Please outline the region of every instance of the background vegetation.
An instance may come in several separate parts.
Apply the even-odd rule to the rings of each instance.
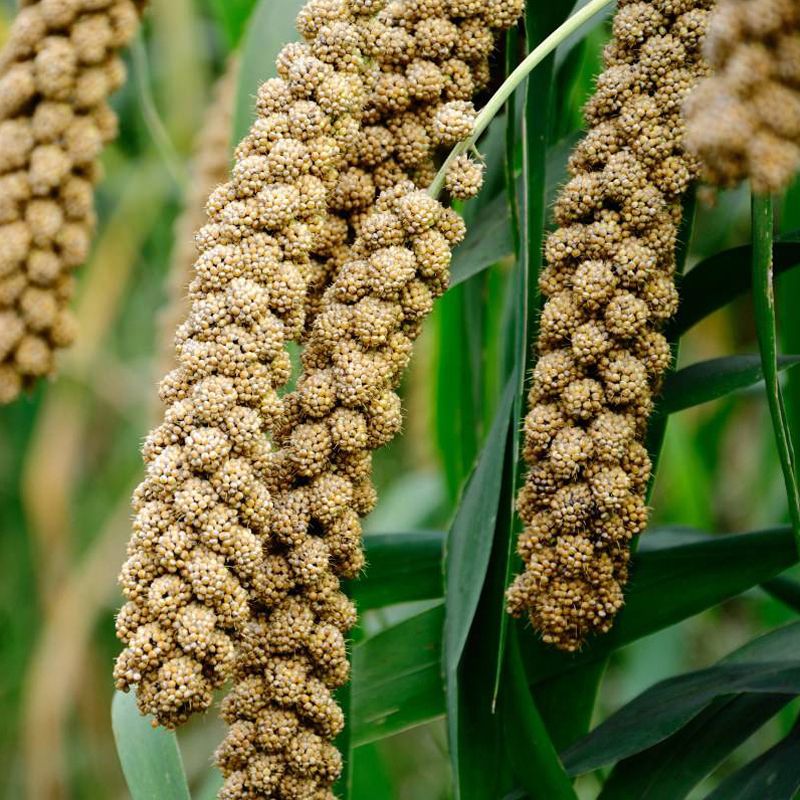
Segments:
[[[6,798],[122,798],[127,794],[111,736],[112,661],[118,649],[112,619],[120,601],[115,579],[129,533],[129,497],[142,472],[137,448],[155,415],[155,383],[163,340],[157,317],[165,302],[175,219],[181,208],[193,142],[215,77],[220,74],[253,3],[248,0],[154,0],[131,66],[131,80],[114,102],[122,118],[122,138],[105,156],[107,175],[98,195],[100,226],[93,256],[80,275],[80,343],[63,361],[61,377],[0,414],[0,796]],[[519,772],[536,717],[507,716],[503,741],[489,712],[496,674],[504,687],[517,685],[522,664],[552,672],[534,691],[556,747],[568,745],[588,722],[589,708],[568,708],[569,697],[586,697],[601,668],[563,670],[564,663],[541,656],[525,626],[511,627],[511,653],[520,645],[526,658],[497,663],[500,585],[504,574],[515,461],[516,423],[521,416],[518,370],[537,317],[521,265],[537,269],[543,214],[560,181],[567,152],[581,125],[580,109],[598,69],[608,26],[601,21],[567,44],[535,74],[508,114],[526,116],[526,125],[497,120],[482,145],[491,172],[485,194],[464,210],[473,232],[454,265],[458,285],[442,300],[417,349],[403,392],[407,418],[404,435],[376,459],[381,504],[367,525],[371,534],[404,532],[408,561],[381,559],[383,538],[370,539],[373,565],[387,581],[365,583],[360,647],[387,630],[381,660],[360,659],[375,672],[407,671],[406,717],[356,732],[352,797],[436,800],[453,797],[455,780],[479,798],[480,785],[499,748]],[[651,622],[611,655],[592,718],[597,723],[661,679],[709,666],[756,635],[797,618],[791,583],[751,588],[794,562],[790,535],[780,532],[744,543],[738,555],[715,549],[675,551],[675,574],[659,586],[634,579],[638,614]],[[695,407],[688,392],[712,385],[707,374],[673,391],[673,406],[694,406],[671,415],[652,502],[658,547],[694,542],[679,526],[717,534],[771,528],[788,519],[785,488],[762,383]],[[745,294],[690,328],[682,343],[680,366],[723,356],[758,353],[753,301]],[[243,130],[254,85],[269,75],[278,45],[288,37],[299,2],[261,3],[245,32],[237,128]],[[712,199],[701,195],[686,267],[750,241],[749,194],[744,188]],[[691,797],[700,797],[790,732],[798,705],[776,702],[774,718],[733,752]],[[211,714],[179,734],[193,797],[212,797],[215,784],[208,757],[223,731]],[[475,570],[476,592],[462,596],[451,579],[444,639],[446,694],[441,684],[441,533],[453,523],[469,543],[483,541],[483,561],[450,547],[447,570]],[[714,564],[731,574],[750,566],[719,598],[747,591],[674,625],[664,610],[683,596],[690,611],[692,587],[714,585]],[[779,279],[778,304],[782,351],[800,354],[800,270]],[[528,37],[537,41],[570,12],[572,2],[531,3]],[[507,152],[515,179],[525,162],[521,222],[510,225],[504,183]],[[800,371],[788,370],[783,390],[800,453]],[[782,231],[800,229],[800,185],[776,209]],[[723,256],[723,287],[740,263],[747,272],[749,253]],[[592,773],[577,782],[580,797],[598,797],[599,780]],[[487,536],[487,491],[501,537]],[[800,261],[800,245],[785,246],[785,267]],[[481,462],[457,514],[460,499],[481,451]],[[447,725],[463,753],[449,754]],[[0,6],[5,26],[14,10],[8,0]],[[504,688],[499,705],[520,700]],[[522,42],[511,37],[508,58]]]

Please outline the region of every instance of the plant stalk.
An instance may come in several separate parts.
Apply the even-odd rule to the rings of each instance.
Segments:
[[[477,117],[473,131],[470,137],[456,145],[448,156],[428,190],[432,197],[438,198],[444,185],[446,174],[455,159],[473,148],[477,141],[517,88],[537,66],[563,42],[586,22],[613,2],[613,0],[591,0],[542,41],[519,65],[508,77],[480,112]]]
[[[773,203],[770,195],[753,194],[751,209],[753,253],[753,292],[757,330],[768,403],[787,494],[790,518],[799,556],[800,552],[800,491],[798,487],[795,456],[790,438],[788,420],[779,380],[776,313],[773,280]]]

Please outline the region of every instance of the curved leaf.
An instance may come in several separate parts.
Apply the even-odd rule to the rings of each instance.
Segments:
[[[706,800],[793,800],[800,789],[800,760],[798,756],[798,747],[800,743],[800,726],[796,725],[788,736],[757,759],[739,770],[729,777],[708,796]]]
[[[152,719],[139,714],[134,693],[116,692],[112,704],[112,728],[120,761],[132,800],[190,800],[189,790],[175,733],[160,728],[153,728]]]
[[[387,737],[441,716],[446,708],[441,673],[441,658],[444,606],[439,604],[356,645],[353,655],[351,702],[352,746],[355,747]]]
[[[751,263],[753,249],[749,246],[741,246],[718,253],[700,262],[683,277],[678,279],[681,300],[677,314],[668,327],[667,335],[670,340],[680,337],[699,322],[750,290],[752,284]],[[774,274],[780,274],[800,265],[800,231],[777,239],[774,244]]]
[[[446,663],[454,671],[460,661],[478,604],[492,548],[493,534],[497,515],[510,416],[516,388],[513,382],[507,386],[481,456],[460,503],[454,522],[448,535],[445,552],[446,601],[445,644]]]
[[[796,612],[800,613],[800,583],[787,577],[779,576],[771,580],[762,583],[761,588],[771,596]]]
[[[470,225],[464,243],[455,250],[451,270],[451,288],[467,280],[480,272],[515,256],[512,225],[513,220],[508,193],[499,193],[483,209],[474,223]],[[569,156],[580,135],[576,134],[568,136],[552,145],[547,152],[546,185],[545,189],[546,205],[551,205],[567,176],[566,164]]]
[[[663,681],[648,689],[602,723],[586,737],[564,752],[564,762],[571,774],[581,774],[641,752],[661,742],[694,719],[717,698],[745,693],[800,695],[800,624],[793,624],[767,634],[739,649],[713,667],[689,673]]]
[[[717,698],[726,695],[744,693],[800,695],[800,660],[791,662],[726,664],[667,680],[645,691],[564,753],[564,763],[571,774],[581,774],[641,752],[661,742],[691,721]]]
[[[480,458],[462,499],[448,537],[445,556],[446,596],[446,610],[443,657],[448,713],[448,727],[451,755],[457,777],[457,797],[470,791],[471,782],[462,780],[460,765],[463,721],[462,707],[465,697],[477,703],[476,692],[465,692],[459,685],[461,663],[482,595],[495,539],[505,460],[509,438],[511,412],[517,388],[516,381],[513,377],[506,388]],[[486,706],[490,708],[491,702],[487,699]],[[494,664],[490,672],[494,678]],[[466,763],[470,769],[474,764]]]
[[[505,742],[516,775],[531,794],[545,787],[547,800],[577,800],[576,794],[553,745],[547,729],[528,688],[525,671],[522,662],[515,629],[510,629],[507,661],[506,686],[502,696],[504,701]]]
[[[507,197],[505,193],[500,193],[490,203],[473,226],[469,229],[465,242],[454,251],[451,269],[451,288],[465,281],[484,270],[511,256],[513,249]]]
[[[661,403],[663,412],[670,414],[711,401],[756,384],[764,378],[760,356],[755,355],[738,355],[709,360],[692,365],[668,376],[665,382]],[[779,370],[787,370],[800,364],[800,355],[783,356],[779,361]]]
[[[619,763],[605,783],[598,800],[682,800],[734,750],[777,713],[792,699],[789,695],[744,695],[718,698],[684,728],[663,742]]]

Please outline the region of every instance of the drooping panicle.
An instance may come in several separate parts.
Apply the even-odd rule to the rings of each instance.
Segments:
[[[232,674],[236,645],[250,618],[250,606],[265,579],[265,548],[271,540],[272,453],[267,434],[283,412],[278,390],[290,379],[291,363],[285,344],[299,338],[305,326],[305,301],[310,260],[335,245],[333,235],[322,235],[329,223],[328,193],[338,180],[353,122],[359,118],[365,92],[358,71],[343,71],[309,53],[307,44],[288,45],[278,58],[278,77],[264,82],[257,95],[257,118],[238,149],[231,179],[213,190],[207,203],[208,222],[196,236],[199,253],[189,291],[190,313],[175,337],[178,366],[162,380],[160,395],[166,407],[163,423],[150,434],[143,448],[147,476],[134,496],[135,523],[121,582],[127,601],[118,618],[118,634],[127,646],[117,661],[115,676],[120,689],[136,686],[139,707],[165,726],[174,727],[211,703],[211,692]]]
[[[119,54],[137,31],[142,4],[124,0],[40,0],[22,3],[0,56],[0,287],[0,404],[10,402],[37,379],[53,373],[55,352],[72,343],[77,327],[69,308],[74,282],[73,271],[87,259],[95,223],[93,189],[100,177],[99,157],[103,146],[116,137],[118,121],[107,100],[125,81],[125,68]]]
[[[318,280],[310,282],[303,372],[273,433],[281,448],[273,461],[274,504],[269,552],[270,580],[261,592],[237,668],[236,684],[222,712],[231,729],[217,756],[226,781],[221,797],[327,798],[340,761],[329,743],[341,727],[341,715],[330,693],[348,678],[344,638],[355,621],[355,611],[338,589],[338,580],[357,577],[364,564],[361,542],[361,518],[372,510],[377,499],[371,481],[372,451],[391,441],[402,425],[401,402],[395,391],[423,321],[447,286],[451,251],[464,235],[462,220],[415,187],[394,157],[405,151],[409,166],[426,163],[429,168],[414,175],[424,186],[434,177],[433,160],[440,143],[452,144],[471,134],[475,111],[462,99],[450,104],[436,61],[453,57],[455,43],[449,39],[415,64],[417,77],[429,77],[428,108],[419,98],[403,100],[415,37],[434,18],[452,33],[446,3],[389,4],[312,0],[300,17],[300,28],[315,53],[335,52],[329,27],[338,8],[348,7],[365,43],[379,43],[369,54],[367,84],[373,81],[357,149],[329,197],[329,207],[344,224],[349,243],[319,265]],[[299,684],[296,695],[314,698],[310,707],[268,687],[273,669],[288,671]],[[261,716],[274,719],[290,720],[283,736],[260,737]],[[467,63],[455,73],[467,95],[476,89]],[[516,20],[513,3],[490,3],[495,17],[506,8],[506,26]],[[445,109],[438,123],[449,139],[434,139],[432,107]],[[474,28],[478,22],[478,5],[463,5],[455,19],[470,17]],[[322,625],[327,649],[307,644]],[[240,691],[259,700],[240,705],[236,699]],[[399,91],[401,109],[383,96]],[[284,634],[288,619],[298,623],[291,635]],[[427,35],[435,40],[437,25],[428,26]],[[400,112],[405,128],[396,124]]]
[[[282,448],[273,460],[275,493],[264,581],[238,657],[236,683],[222,710],[230,730],[216,757],[226,779],[222,800],[259,797],[299,800],[303,798],[333,798],[329,788],[339,774],[341,758],[331,743],[344,722],[331,692],[349,677],[345,637],[355,622],[355,609],[339,589],[339,578],[355,578],[363,567],[360,518],[371,510],[377,498],[370,482],[372,450],[388,442],[398,431],[402,421],[400,399],[395,392],[421,323],[447,285],[451,249],[465,234],[462,221],[408,181],[383,193],[363,225],[351,255],[325,294],[304,353],[304,373],[297,388],[287,399],[287,415],[277,432]]]
[[[698,172],[697,161],[683,150],[684,126],[679,112],[686,96],[707,69],[701,53],[710,0],[621,1],[613,23],[613,38],[605,50],[605,69],[585,110],[589,131],[570,156],[570,176],[553,209],[558,227],[547,240],[540,286],[546,300],[540,319],[537,360],[529,396],[530,411],[525,421],[525,457],[530,469],[517,501],[524,528],[516,547],[525,567],[508,591],[508,609],[515,615],[527,615],[544,640],[566,651],[576,650],[590,634],[608,631],[623,602],[631,538],[644,530],[647,520],[645,494],[651,467],[643,442],[654,396],[671,361],[671,350],[660,329],[676,310],[678,298],[674,283],[676,238],[681,215],[681,199]]]
[[[489,60],[495,45],[495,34],[514,25],[523,11],[523,0],[491,0],[482,4],[460,0],[395,0],[368,4],[373,15],[357,15],[360,47],[367,60],[365,79],[367,94],[361,130],[348,157],[348,164],[330,198],[329,209],[344,223],[350,242],[360,233],[360,226],[382,192],[408,179],[421,189],[429,186],[436,174],[438,157],[471,133],[475,117],[473,97],[487,86],[490,77]],[[336,52],[328,42],[334,37],[328,20],[335,19],[345,0],[311,0],[297,19],[301,34],[326,56]],[[321,296],[348,257],[348,247],[339,247],[326,259],[317,259],[309,287],[308,328],[320,309]],[[477,191],[483,175],[474,169],[466,177],[468,183],[452,183],[457,187],[469,185],[468,191]]]

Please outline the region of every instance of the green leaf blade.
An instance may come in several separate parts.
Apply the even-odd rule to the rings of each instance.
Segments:
[[[598,800],[682,800],[734,750],[780,711],[792,699],[787,695],[746,695],[718,698],[683,729],[660,744],[617,764],[603,788]]]
[[[800,727],[795,726],[792,732],[783,740],[754,761],[739,770],[728,778],[708,796],[706,800],[793,800],[800,789],[800,760],[797,756],[800,739]]]
[[[112,728],[120,761],[132,800],[190,800],[189,790],[175,733],[152,727],[150,718],[143,717],[138,710],[134,693],[116,692],[112,704]]]
[[[351,701],[352,731],[351,744],[354,748],[392,735],[440,717],[445,711],[444,692],[441,675],[441,657],[444,610],[442,603],[392,627],[356,645],[353,655],[353,672]]]
[[[755,385],[764,379],[761,357],[753,355],[738,355],[719,358],[692,365],[670,375],[666,380],[661,402],[663,412],[671,414],[724,397],[732,393]],[[800,355],[783,356],[778,359],[778,371],[786,371],[800,364]]]
[[[720,252],[703,260],[678,281],[681,300],[678,311],[668,327],[667,335],[670,340],[680,337],[702,320],[750,290],[752,286],[752,246],[742,246]],[[773,269],[775,275],[786,273],[800,265],[800,233],[796,232],[775,240]]]
[[[438,531],[417,531],[419,532],[367,534],[364,539],[367,564],[365,576],[351,585],[352,595],[360,613],[396,604],[438,599],[443,596],[442,562],[445,538],[445,533]]]
[[[459,684],[460,667],[482,595],[494,542],[494,534],[498,516],[511,413],[517,383],[512,379],[507,386],[478,463],[466,490],[448,537],[445,558],[446,592],[446,609],[443,663],[445,673],[450,747],[458,796],[472,790],[474,783],[462,780],[462,768],[471,769],[475,764],[462,764],[461,749],[463,718],[471,712],[462,708],[465,701],[476,701],[476,694],[463,691]]]
[[[488,565],[492,547],[492,534],[498,515],[503,462],[506,450],[507,433],[516,386],[510,382],[505,391],[481,456],[463,497],[448,537],[445,555],[446,597],[445,648],[446,660],[450,668],[455,670],[459,664],[478,604]]]
[[[777,694],[793,696],[800,693],[800,624],[794,624],[772,632],[746,645],[712,667],[671,678],[649,688],[602,723],[585,738],[568,749],[564,754],[565,765],[572,774],[581,774],[642,752],[660,743],[692,721],[719,697],[749,694],[772,695]]]

